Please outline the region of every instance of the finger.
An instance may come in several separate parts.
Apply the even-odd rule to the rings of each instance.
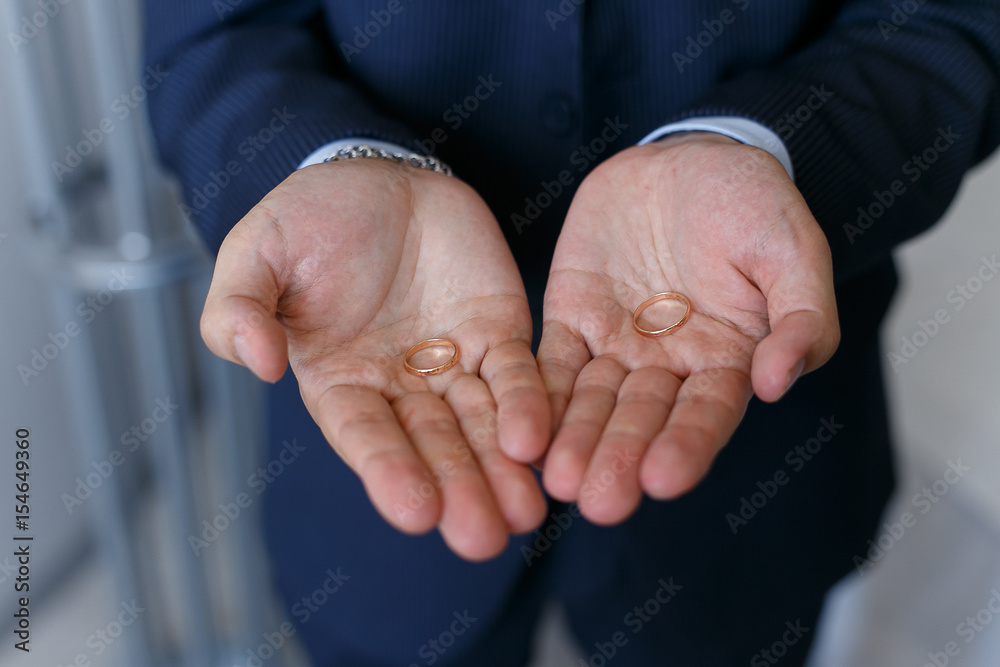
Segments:
[[[731,437],[742,418],[751,395],[750,381],[744,373],[734,369],[716,368],[693,373],[682,383],[664,429],[652,440],[639,469],[639,479],[643,490],[652,497],[659,499],[675,498],[690,490],[704,477],[716,455]]]
[[[573,388],[579,374],[584,367],[592,359],[588,346],[581,336],[562,323],[555,321],[546,321],[543,326],[537,357],[540,373],[547,392],[551,409],[553,431],[558,431],[573,392]]]
[[[529,343],[523,340],[511,340],[489,349],[480,368],[480,375],[489,388],[497,404],[499,428],[499,444],[504,453],[517,461],[530,462],[543,455],[551,437],[551,418],[545,388]]]
[[[751,375],[755,392],[761,400],[772,402],[780,399],[800,376],[817,368],[826,362],[832,355],[839,343],[839,325],[834,304],[832,312],[798,311],[786,314],[772,324],[772,332],[758,344],[753,354]]]
[[[460,430],[454,414],[443,399],[429,392],[417,392],[403,395],[394,401],[393,407],[400,423],[431,472],[441,495],[441,516],[438,527],[444,540],[455,553],[469,560],[484,560],[497,555],[506,546],[508,535],[507,527],[473,454]]]
[[[547,453],[543,473],[543,483],[547,491],[555,498],[566,503],[576,500],[593,452],[614,409],[620,387],[627,374],[626,369],[618,362],[608,357],[598,357],[583,367],[576,379],[571,398],[560,426]]]
[[[414,534],[424,533],[436,526],[441,514],[441,501],[433,477],[400,425],[395,413],[385,399],[375,390],[353,386],[339,385],[327,389],[312,406],[306,395],[306,406],[335,451],[360,478],[372,503],[387,522],[403,532]]]
[[[544,519],[546,511],[546,503],[535,477],[530,468],[509,458],[500,451],[498,435],[499,428],[496,405],[489,389],[481,379],[471,375],[465,375],[449,385],[445,395],[445,399],[458,419],[465,441],[469,443],[510,531],[516,534],[529,532],[539,526]]]
[[[256,249],[256,244],[250,244],[237,232],[229,235],[221,246],[200,323],[202,337],[211,351],[221,358],[246,366],[262,380],[274,383],[281,378],[287,365],[287,343],[284,330],[274,317],[280,290],[272,268]]]
[[[787,391],[798,377],[823,365],[833,354],[839,343],[840,335],[829,246],[819,227],[803,205],[800,214],[805,218],[798,227],[800,233],[790,237],[784,248],[776,243],[773,257],[766,262],[771,271],[764,271],[758,283],[768,303],[768,316],[771,332],[757,346],[752,361],[752,383],[758,397],[769,402],[777,400]]]
[[[614,410],[591,458],[580,493],[579,506],[582,514],[594,523],[607,525],[621,522],[638,507],[642,494],[639,482],[639,462],[653,439],[663,428],[682,382],[671,373],[661,368],[647,367],[631,372],[622,383]]]

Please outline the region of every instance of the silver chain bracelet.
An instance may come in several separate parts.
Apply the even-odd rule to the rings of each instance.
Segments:
[[[372,158],[388,160],[402,164],[407,164],[413,167],[431,171],[449,176],[453,175],[450,167],[433,157],[411,153],[407,155],[399,152],[391,153],[379,148],[374,148],[366,144],[360,144],[342,148],[335,153],[325,158],[323,162],[331,162],[357,158]]]

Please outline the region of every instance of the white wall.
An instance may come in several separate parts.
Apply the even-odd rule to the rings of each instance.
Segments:
[[[995,155],[965,180],[955,204],[933,230],[898,250],[903,284],[883,333],[884,352],[902,354],[904,336],[912,343],[915,332],[936,330],[926,322],[943,309],[942,323],[933,336],[915,336],[922,347],[904,350],[913,357],[894,365],[885,357],[895,438],[899,455],[900,488],[884,519],[890,526],[879,534],[887,548],[872,567],[844,582],[831,597],[814,663],[818,667],[850,665],[920,665],[937,663],[973,667],[1000,664],[1000,615],[989,610],[988,604],[1000,610],[1000,460],[1000,277],[982,261],[1000,259],[1000,155]],[[906,512],[914,517],[903,532],[896,525]],[[967,300],[957,289],[958,284],[977,291]],[[969,471],[945,475],[950,462]],[[914,500],[926,487],[936,502],[926,495]],[[951,656],[944,652],[950,642],[955,642]],[[948,476],[956,483],[938,482]]]

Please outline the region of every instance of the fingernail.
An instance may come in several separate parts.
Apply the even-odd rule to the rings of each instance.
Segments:
[[[803,370],[805,361],[803,358],[789,373],[786,382],[785,388],[782,393],[782,395],[788,392],[791,387],[800,376]]]

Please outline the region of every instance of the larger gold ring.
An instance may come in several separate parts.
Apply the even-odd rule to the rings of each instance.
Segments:
[[[639,305],[634,312],[633,317],[633,325],[637,332],[642,335],[652,337],[670,334],[684,325],[690,316],[691,312],[691,304],[688,298],[682,294],[675,292],[663,292],[654,295],[648,298]],[[639,316],[649,305],[662,300],[675,300],[683,302],[685,306],[685,311],[682,317],[676,322],[665,328],[656,330],[651,330],[643,329],[639,324]]]
[[[436,375],[444,372],[451,368],[458,362],[459,354],[457,345],[449,339],[438,338],[424,340],[418,343],[409,348],[404,358],[404,365],[407,371],[414,375],[423,376]],[[450,348],[452,352],[451,357],[444,363],[432,368],[418,368],[411,365],[410,361],[415,354],[420,351],[431,347],[441,347]]]

